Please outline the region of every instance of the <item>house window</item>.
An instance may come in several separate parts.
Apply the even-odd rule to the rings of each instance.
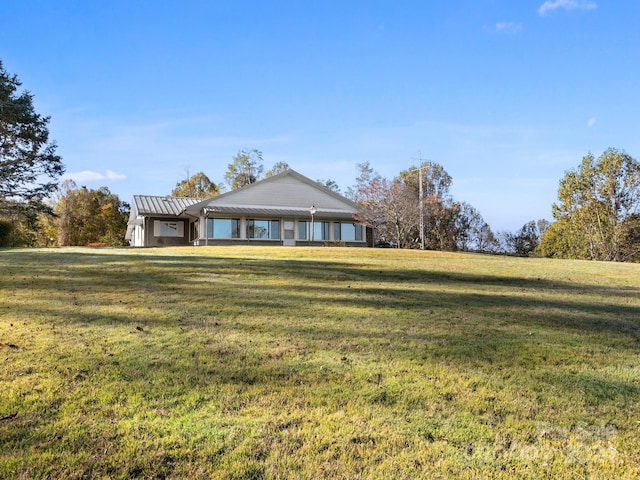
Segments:
[[[169,237],[177,237],[178,235],[178,223],[176,222],[161,222],[161,225],[160,236]]]
[[[336,222],[334,225],[334,240],[339,241],[362,241],[362,229],[361,225],[353,223],[340,223]]]
[[[309,234],[309,222],[305,221],[299,221],[298,224],[298,239],[301,240],[307,240],[309,237],[308,232]]]
[[[154,226],[153,230],[154,237],[184,237],[184,222],[180,221],[166,221],[154,220]]]
[[[313,227],[313,240],[316,241],[325,240],[329,240],[329,222],[314,222]]]
[[[246,224],[247,238],[258,239],[280,240],[280,222],[277,220],[261,220],[249,219]]]
[[[207,219],[207,232],[208,238],[228,239],[235,238],[240,238],[240,219]]]

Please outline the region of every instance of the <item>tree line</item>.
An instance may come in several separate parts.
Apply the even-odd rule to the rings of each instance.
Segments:
[[[589,152],[575,169],[568,171],[559,182],[557,202],[552,205],[553,221],[531,220],[514,232],[493,232],[473,205],[453,199],[450,190],[453,180],[442,165],[428,161],[411,166],[392,179],[384,178],[366,162],[358,164],[356,182],[342,193],[336,182],[330,179],[317,179],[318,183],[356,202],[363,209],[358,221],[372,230],[374,244],[402,248],[421,248],[451,251],[472,251],[529,256],[617,261],[640,261],[640,163],[624,151],[609,148],[597,158]],[[28,91],[18,92],[22,84],[16,76],[7,72],[0,59],[0,246],[71,245],[103,244],[113,246],[125,245],[124,239],[130,206],[107,188],[88,189],[71,181],[58,182],[65,170],[55,142],[49,139],[48,118],[37,113],[33,105],[33,97]],[[234,190],[287,170],[290,166],[285,162],[278,162],[265,172],[263,154],[257,148],[238,151],[226,168],[224,184],[216,184],[202,171],[178,181],[170,195],[205,198],[218,195],[226,188]]]

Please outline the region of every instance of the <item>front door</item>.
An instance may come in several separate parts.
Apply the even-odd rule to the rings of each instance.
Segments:
[[[295,246],[295,225],[294,221],[284,221],[284,229],[283,246]]]

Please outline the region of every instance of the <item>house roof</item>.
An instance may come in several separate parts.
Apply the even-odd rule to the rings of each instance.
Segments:
[[[231,214],[241,213],[256,215],[291,217],[308,216],[310,207],[315,206],[317,210],[316,218],[352,218],[353,214],[357,213],[361,210],[357,204],[328,188],[292,170],[291,169],[255,183],[191,205],[185,210],[192,215],[201,215],[204,211]]]
[[[136,215],[142,216],[151,215],[157,215],[178,216],[190,206],[201,201],[200,199],[185,197],[157,196],[138,195],[133,196],[133,203],[132,214],[135,209]]]

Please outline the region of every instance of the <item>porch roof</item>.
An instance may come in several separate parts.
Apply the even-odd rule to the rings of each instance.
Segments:
[[[223,216],[238,215],[245,216],[266,217],[289,218],[304,219],[311,218],[309,208],[283,207],[236,205],[216,205],[203,208],[198,214],[211,218],[216,216],[216,214]],[[353,220],[353,212],[349,211],[334,209],[318,209],[314,215],[314,219],[323,220],[323,219],[330,220],[338,219],[343,220]],[[191,211],[188,207],[187,211]]]

